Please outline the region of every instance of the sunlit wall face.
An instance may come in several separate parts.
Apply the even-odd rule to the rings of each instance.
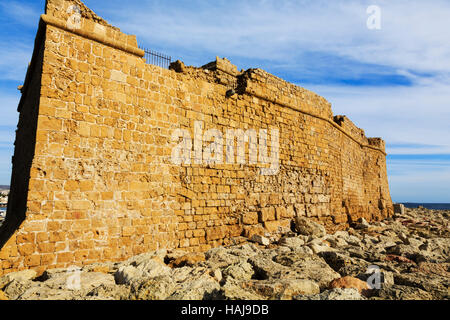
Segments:
[[[227,57],[240,68],[260,67],[277,76],[312,90],[325,97],[332,103],[334,114],[345,114],[360,127],[365,129],[367,136],[382,137],[387,143],[389,179],[393,201],[436,202],[450,202],[450,143],[448,138],[450,130],[450,46],[448,42],[450,3],[444,0],[425,1],[403,0],[388,2],[346,1],[236,1],[145,1],[131,0],[124,6],[123,1],[109,0],[85,0],[85,4],[127,33],[136,34],[140,45],[165,53],[190,65],[200,66],[218,56]],[[0,56],[0,184],[10,184],[11,159],[18,116],[16,110],[20,96],[17,86],[23,83],[27,66],[31,58],[38,21],[45,4],[44,0],[11,0],[0,3]],[[369,4],[378,6],[378,10],[369,9]]]

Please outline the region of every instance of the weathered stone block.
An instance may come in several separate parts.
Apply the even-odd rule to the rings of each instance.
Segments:
[[[402,204],[394,204],[394,213],[399,214],[405,214],[405,206]]]
[[[275,208],[273,207],[269,207],[265,208],[262,208],[259,212],[259,221],[262,222],[275,220]]]

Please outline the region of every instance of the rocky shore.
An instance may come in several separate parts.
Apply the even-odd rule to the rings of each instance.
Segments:
[[[271,299],[304,300],[443,300],[449,299],[450,271],[450,211],[436,211],[420,208],[408,210],[382,222],[368,223],[362,219],[348,230],[328,235],[322,226],[305,218],[296,219],[294,231],[271,238],[254,237],[253,242],[227,247],[216,248],[200,254],[161,250],[140,255],[123,262],[90,265],[82,268],[58,269],[49,270],[38,276],[34,271],[28,270],[6,275],[0,278],[0,299],[22,300],[51,299],[103,300],[166,299],[184,300],[219,299],[260,300]]]
[[[8,200],[9,192],[9,190],[5,190],[1,189],[2,186],[0,186],[0,227],[1,226],[6,216],[6,208]]]

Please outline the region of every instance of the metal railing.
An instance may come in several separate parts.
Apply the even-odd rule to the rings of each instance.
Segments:
[[[171,57],[164,54],[158,53],[158,52],[140,47],[141,50],[144,50],[145,54],[146,63],[159,66],[163,68],[169,68],[170,65],[172,61]]]

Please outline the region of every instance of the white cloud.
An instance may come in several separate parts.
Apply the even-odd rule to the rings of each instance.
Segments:
[[[12,127],[16,127],[18,122],[19,117],[19,113],[17,111],[18,104],[20,99],[20,95],[18,90],[13,93],[8,91],[4,89],[0,89],[0,111],[1,115],[0,120],[0,129],[5,126]]]
[[[432,162],[402,161],[397,160],[388,162],[388,172],[390,191],[394,202],[418,202],[441,203],[449,203],[450,185],[450,163],[430,161]]]
[[[260,67],[262,62],[280,70],[284,68],[301,79],[305,71],[321,69],[326,71],[318,73],[324,85],[301,85],[324,96],[332,103],[334,114],[345,114],[370,136],[381,136],[391,146],[387,151],[392,154],[435,153],[450,153],[449,131],[450,107],[450,45],[448,33],[450,29],[450,2],[446,0],[421,1],[353,0],[338,1],[320,0],[277,1],[273,0],[189,1],[151,1],[131,0],[127,2],[106,0],[85,0],[88,6],[125,32],[137,35],[140,44],[178,54],[186,63],[200,65],[208,62],[218,55],[250,62],[259,61],[249,67]],[[449,170],[444,166],[417,166],[400,161],[392,164],[393,178],[392,182],[393,194],[414,195],[419,201],[425,192],[439,194],[448,192]],[[5,49],[0,51],[0,80],[23,81],[28,63],[31,58],[33,42],[25,43],[3,39],[0,44]],[[364,77],[369,71],[365,65],[374,65],[374,73],[401,75],[411,80],[414,85],[409,87],[393,86],[370,87],[350,86],[339,86],[327,81],[327,72],[337,78],[354,74]],[[14,6],[9,18],[26,26],[36,25],[39,14],[17,0],[1,6]],[[367,15],[366,8],[373,4],[380,5],[382,12],[382,29],[378,31],[368,30],[366,26]],[[0,103],[9,106],[4,119],[0,119],[0,125],[17,125],[14,99],[7,96]],[[332,64],[327,56],[340,57],[350,62],[343,67]],[[310,52],[324,53],[323,59],[302,60]],[[398,174],[403,164],[409,174]],[[442,172],[432,173],[433,168],[441,168]],[[411,189],[415,181],[422,183]],[[386,69],[377,69],[377,65],[386,66]]]
[[[32,27],[36,27],[40,17],[40,10],[43,10],[44,6],[43,5],[36,6],[37,3],[41,4],[42,2],[41,0],[37,1],[32,1],[35,3],[31,4],[30,2],[24,3],[8,0],[10,1],[0,3],[0,8],[3,14],[8,17],[9,21],[14,21],[21,24],[23,26]]]
[[[388,153],[397,154],[423,154],[450,153],[450,142],[449,138],[450,128],[450,86],[446,83],[432,83],[428,82],[410,87],[359,87],[337,86],[309,86],[308,88],[327,98],[332,104],[334,114],[344,114],[359,127],[363,128],[369,137],[381,137],[386,140],[387,144],[409,144],[413,147],[403,146],[387,149]],[[417,143],[425,146],[414,147]]]
[[[370,3],[366,1],[268,1],[220,1],[212,3],[197,1],[176,3],[170,2],[132,2],[116,11],[110,11],[114,22],[128,32],[138,34],[138,39],[147,44],[195,50],[252,58],[295,61],[301,51],[321,51],[347,57],[362,62],[394,66],[400,69],[411,69],[423,71],[446,72],[450,71],[450,44],[448,40],[448,31],[450,27],[450,3],[444,0],[426,1],[371,1],[380,6],[382,11],[382,29],[377,31],[367,29],[366,22],[368,17],[366,10]]]

